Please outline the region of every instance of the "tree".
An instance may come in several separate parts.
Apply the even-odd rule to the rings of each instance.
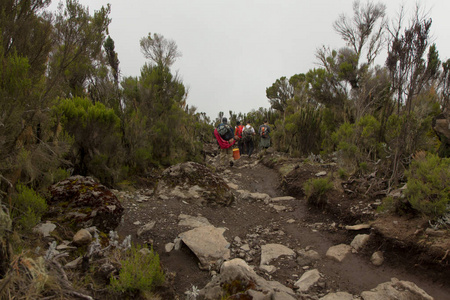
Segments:
[[[115,52],[115,47],[113,39],[109,36],[108,37],[103,45],[106,52],[107,60],[110,67],[112,68],[114,80],[115,84],[118,85],[119,77],[119,61],[117,52]]]
[[[266,88],[266,97],[268,98],[272,108],[281,112],[282,113],[284,112],[287,105],[287,101],[293,97],[294,97],[294,90],[285,76],[284,76],[279,79],[277,79],[275,83],[274,82],[270,88]]]
[[[111,20],[109,18],[110,8],[109,4],[97,11],[95,11],[93,16],[89,15],[88,8],[83,7],[77,0],[66,0],[66,7],[60,6],[55,18],[55,32],[54,39],[56,43],[56,48],[53,52],[51,57],[49,78],[54,81],[58,82],[61,90],[66,96],[86,96],[86,80],[95,74],[98,68],[104,65],[102,47],[106,37],[106,33]]]
[[[5,56],[12,55],[15,51],[20,56],[27,58],[30,66],[30,75],[39,80],[46,70],[46,64],[52,45],[51,33],[52,31],[52,26],[49,14],[45,13],[44,9],[50,4],[51,0],[5,0],[0,2],[0,27],[2,30],[2,44]]]
[[[407,161],[407,157],[421,148],[424,143],[417,142],[423,140],[431,125],[429,113],[432,113],[432,108],[422,109],[415,111],[424,98],[422,94],[427,86],[430,86],[431,81],[437,78],[438,70],[440,63],[437,52],[434,46],[429,47],[429,36],[432,20],[421,15],[420,8],[416,6],[416,10],[409,26],[403,30],[403,9],[399,15],[398,23],[389,29],[390,37],[386,66],[389,72],[392,89],[397,106],[397,115],[391,117],[389,123],[392,129],[388,133],[387,142],[392,151],[391,182],[397,182],[402,176],[403,162]],[[428,55],[428,60],[424,60],[428,48]],[[431,101],[427,106],[433,105]]]
[[[353,2],[353,17],[351,18],[343,14],[332,24],[335,30],[347,44],[347,46],[336,51],[324,47],[318,50],[316,55],[325,70],[332,75],[329,81],[331,87],[337,95],[347,93],[352,101],[348,103],[352,105],[348,112],[355,115],[350,118],[358,120],[367,113],[370,113],[380,108],[375,105],[383,101],[377,97],[380,95],[373,93],[373,88],[379,90],[384,88],[382,81],[380,87],[376,87],[372,79],[373,73],[371,69],[375,59],[385,44],[385,38],[386,18],[385,16],[386,6],[380,3],[375,4],[369,0],[364,6],[358,1]],[[371,81],[370,88],[366,85]]]
[[[333,24],[335,31],[340,34],[343,39],[351,49],[356,56],[356,63],[358,64],[364,49],[366,52],[366,64],[371,65],[382,48],[384,41],[384,29],[386,25],[386,20],[385,16],[386,6],[381,3],[375,4],[369,0],[365,5],[361,5],[360,1],[358,0],[353,2],[353,10],[354,14],[352,19],[342,13]]]
[[[420,16],[419,8],[416,8],[415,15],[409,28],[406,28],[403,34],[401,32],[402,28],[402,24],[400,23],[389,30],[391,36],[388,48],[388,56],[386,61],[386,65],[390,72],[392,88],[397,102],[397,113],[399,113],[403,106],[409,114],[413,107],[413,100],[422,90],[427,82],[431,79],[436,77],[438,68],[440,64],[436,50],[433,45],[430,49],[430,53],[427,64],[424,57],[428,48],[429,37],[432,20]],[[402,16],[398,20],[401,22]]]
[[[63,99],[57,106],[53,107],[53,114],[55,119],[59,121],[66,132],[73,137],[74,141],[71,155],[76,174],[85,175],[93,175],[106,184],[112,185],[118,178],[118,174],[122,161],[120,153],[121,149],[120,144],[121,138],[119,119],[112,109],[106,108],[103,104],[98,102],[94,104],[87,98],[82,98],[76,97],[71,99]]]
[[[164,36],[154,33],[153,38],[150,32],[147,37],[142,38],[140,41],[141,51],[144,55],[144,57],[155,63],[157,66],[170,68],[178,57],[181,57],[181,52],[178,51],[176,43],[172,40],[168,40],[164,38]]]

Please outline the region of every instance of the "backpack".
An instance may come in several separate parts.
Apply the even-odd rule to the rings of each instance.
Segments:
[[[221,123],[217,128],[217,130],[219,134],[223,139],[228,140],[232,138],[233,136],[233,132],[231,126],[227,124]]]
[[[242,133],[244,126],[242,125],[240,125],[236,127],[235,131],[235,135],[239,137],[240,138],[242,138]]]
[[[247,128],[248,127],[245,127],[242,132],[242,134],[243,140],[248,141],[252,139],[253,131],[252,133],[251,127]]]
[[[269,134],[268,129],[266,125],[263,125],[260,130],[260,136],[263,138],[267,138]]]

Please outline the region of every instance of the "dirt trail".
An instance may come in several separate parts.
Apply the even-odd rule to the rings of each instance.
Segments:
[[[393,277],[403,280],[412,281],[436,299],[450,299],[450,284],[447,279],[443,278],[429,270],[423,270],[416,266],[407,264],[402,258],[387,254],[384,264],[378,268],[370,263],[370,255],[377,250],[378,242],[370,243],[370,249],[348,255],[344,261],[340,263],[325,258],[325,254],[329,247],[343,243],[350,244],[356,234],[371,232],[367,231],[349,232],[338,225],[338,218],[308,206],[305,199],[299,199],[284,201],[280,205],[286,206],[286,211],[279,211],[261,201],[253,202],[238,200],[229,207],[202,207],[186,204],[179,200],[155,200],[137,204],[130,201],[124,204],[126,211],[124,221],[118,229],[122,236],[130,234],[136,239],[137,221],[141,224],[156,221],[155,229],[148,235],[137,239],[141,242],[150,242],[159,254],[173,291],[180,299],[184,299],[184,293],[194,285],[201,289],[211,280],[209,271],[201,271],[198,267],[198,260],[186,246],[179,251],[165,252],[164,246],[175,239],[179,233],[190,229],[177,224],[179,214],[200,215],[208,219],[213,226],[227,228],[224,235],[231,244],[232,258],[239,255],[239,248],[235,241],[236,236],[248,243],[254,249],[249,264],[257,266],[260,260],[260,245],[271,243],[282,244],[294,250],[309,248],[318,252],[322,256],[320,260],[310,265],[310,269],[316,268],[324,275],[325,283],[315,291],[321,296],[329,292],[344,291],[357,295],[364,291],[374,288],[379,284],[388,281]],[[224,176],[228,181],[237,185],[242,189],[252,192],[266,193],[272,197],[284,196],[279,187],[280,178],[278,172],[259,163],[255,164],[256,160],[242,157],[234,167],[224,172]],[[277,271],[269,275],[256,269],[259,274],[267,279],[274,280],[291,287],[305,271],[295,260],[281,257],[270,264],[277,267]]]

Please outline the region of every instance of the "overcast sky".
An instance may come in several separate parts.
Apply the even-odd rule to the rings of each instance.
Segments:
[[[140,50],[139,41],[150,32],[161,34],[167,39],[175,41],[182,55],[172,67],[172,73],[178,72],[185,86],[189,88],[188,105],[196,106],[199,112],[204,112],[214,120],[222,110],[227,117],[229,111],[246,113],[253,109],[270,106],[265,95],[265,89],[282,76],[290,77],[295,74],[304,73],[318,66],[315,54],[318,47],[327,46],[336,49],[346,46],[331,24],[342,14],[353,15],[352,6],[353,0],[157,0],[78,0],[82,5],[89,6],[90,14],[110,2],[111,8],[109,32],[114,42],[119,57],[121,76],[139,76],[141,68],[146,61]],[[450,58],[450,23],[449,18],[450,0],[420,0],[420,5],[428,10],[433,21],[431,31],[442,61]],[[388,16],[394,19],[402,3],[409,13],[413,12],[416,2],[412,0],[379,1],[387,4]],[[54,0],[53,7],[59,2]]]

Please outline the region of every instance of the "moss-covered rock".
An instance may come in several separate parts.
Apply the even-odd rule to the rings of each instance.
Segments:
[[[79,228],[91,226],[95,226],[100,230],[106,232],[113,230],[119,225],[124,209],[118,199],[109,189],[98,182],[91,177],[76,176],[72,176],[49,187],[51,197],[48,201],[49,207],[49,216],[55,218],[60,222],[72,225],[72,227]]]

